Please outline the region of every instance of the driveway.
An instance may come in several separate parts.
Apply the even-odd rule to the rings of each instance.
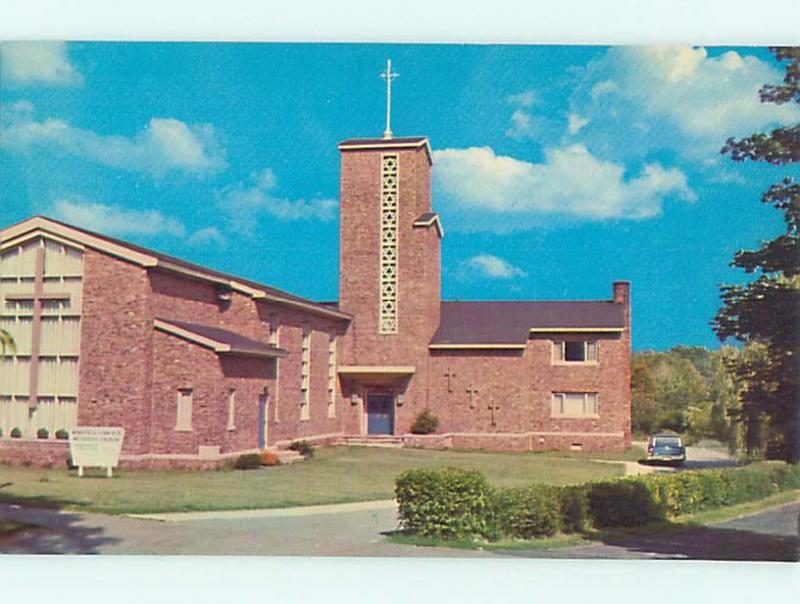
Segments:
[[[604,558],[679,558],[714,560],[798,560],[798,522],[800,502],[708,527],[691,527],[665,535],[609,539],[604,543],[557,550],[488,552],[412,546],[386,543],[382,534],[397,527],[395,508],[379,501],[371,507],[363,503],[359,508],[327,506],[322,509],[271,511],[262,517],[255,513],[222,513],[216,518],[192,519],[186,516],[177,522],[0,505],[0,515],[13,520],[36,523],[47,528],[28,530],[0,539],[0,553],[161,554],[232,554],[275,555],[463,557]]]
[[[543,558],[615,559],[674,559],[797,562],[800,558],[800,501],[755,514],[709,526],[689,527],[668,534],[611,538],[595,545],[541,552],[520,552],[523,557],[531,556]]]

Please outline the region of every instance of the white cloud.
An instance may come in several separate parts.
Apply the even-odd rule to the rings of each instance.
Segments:
[[[83,82],[83,78],[71,62],[68,55],[68,45],[63,42],[3,42],[0,46],[0,72],[3,82],[16,86],[32,86],[36,85],[63,86],[78,85]]]
[[[213,245],[221,247],[225,247],[227,244],[227,240],[216,227],[206,227],[197,230],[187,238],[187,243],[194,246]]]
[[[258,218],[266,213],[283,221],[306,220],[318,220],[325,221],[333,219],[338,204],[335,199],[319,198],[308,200],[300,198],[292,199],[279,196],[275,194],[278,184],[276,177],[271,169],[267,168],[251,176],[251,186],[238,185],[219,193],[219,206],[228,213],[232,228],[247,235],[253,235]]]
[[[509,279],[515,277],[523,277],[527,275],[523,270],[496,256],[489,254],[482,253],[462,262],[460,268],[463,277],[475,276],[494,279]]]
[[[545,149],[544,162],[533,163],[495,154],[491,148],[446,149],[435,153],[434,183],[445,213],[452,211],[446,220],[460,231],[508,231],[532,228],[548,217],[562,216],[575,220],[642,219],[660,215],[665,198],[676,198],[691,201],[696,197],[688,186],[685,174],[676,168],[665,169],[657,163],[646,164],[637,176],[627,177],[623,165],[596,158],[582,145]]]
[[[171,171],[180,171],[200,175],[218,172],[226,167],[223,151],[210,124],[188,124],[173,118],[152,118],[144,129],[132,137],[116,135],[102,135],[90,130],[76,127],[61,119],[47,118],[39,122],[35,118],[33,105],[26,101],[18,101],[4,110],[2,123],[3,133],[2,146],[12,151],[23,152],[41,148],[79,157],[104,165],[125,170],[150,173],[159,176]]]
[[[583,118],[573,112],[568,115],[568,130],[569,134],[574,135],[578,133],[582,128],[588,124],[590,120],[586,118]]]
[[[137,210],[114,205],[90,202],[79,199],[60,199],[53,203],[49,212],[56,218],[68,223],[104,234],[115,236],[145,236],[168,235],[178,237],[184,237],[186,233],[184,225],[178,220],[165,216],[157,210]]]
[[[528,90],[517,94],[508,96],[506,100],[508,104],[515,105],[521,107],[531,107],[537,100],[536,94],[534,90]]]
[[[710,58],[704,48],[674,47],[615,47],[587,66],[571,102],[571,111],[591,121],[581,132],[591,149],[606,156],[633,155],[643,156],[655,149],[671,149],[692,160],[717,156],[726,139],[732,136],[739,137],[800,121],[800,107],[792,103],[778,105],[760,102],[757,91],[766,83],[782,81],[783,73],[777,65],[732,51]],[[648,130],[648,136],[641,136],[642,130]]]

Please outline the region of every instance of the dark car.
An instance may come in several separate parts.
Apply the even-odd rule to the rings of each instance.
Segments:
[[[647,457],[648,461],[657,462],[665,462],[674,463],[680,465],[686,460],[686,451],[679,435],[670,433],[663,433],[650,436],[647,447]]]

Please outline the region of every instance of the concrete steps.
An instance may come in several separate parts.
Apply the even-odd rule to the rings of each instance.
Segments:
[[[385,448],[403,448],[403,441],[402,437],[386,435],[373,435],[371,436],[347,436],[343,438],[343,444],[350,446],[382,447]]]

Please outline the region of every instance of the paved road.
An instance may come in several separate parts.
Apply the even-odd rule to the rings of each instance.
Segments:
[[[544,558],[634,559],[650,558],[661,559],[733,560],[746,561],[800,561],[800,501],[757,514],[710,526],[692,527],[666,535],[616,538],[594,545],[544,552],[535,555]]]
[[[800,515],[800,501],[779,508],[709,527],[689,528],[673,534],[610,540],[604,543],[560,550],[489,552],[417,547],[386,543],[381,534],[396,528],[396,512],[384,505],[376,509],[295,513],[257,518],[235,517],[170,522],[0,505],[0,515],[15,520],[37,523],[48,528],[21,532],[0,540],[0,553],[164,554],[241,554],[276,555],[473,557],[604,558],[684,558],[714,560],[798,560],[798,519]]]

